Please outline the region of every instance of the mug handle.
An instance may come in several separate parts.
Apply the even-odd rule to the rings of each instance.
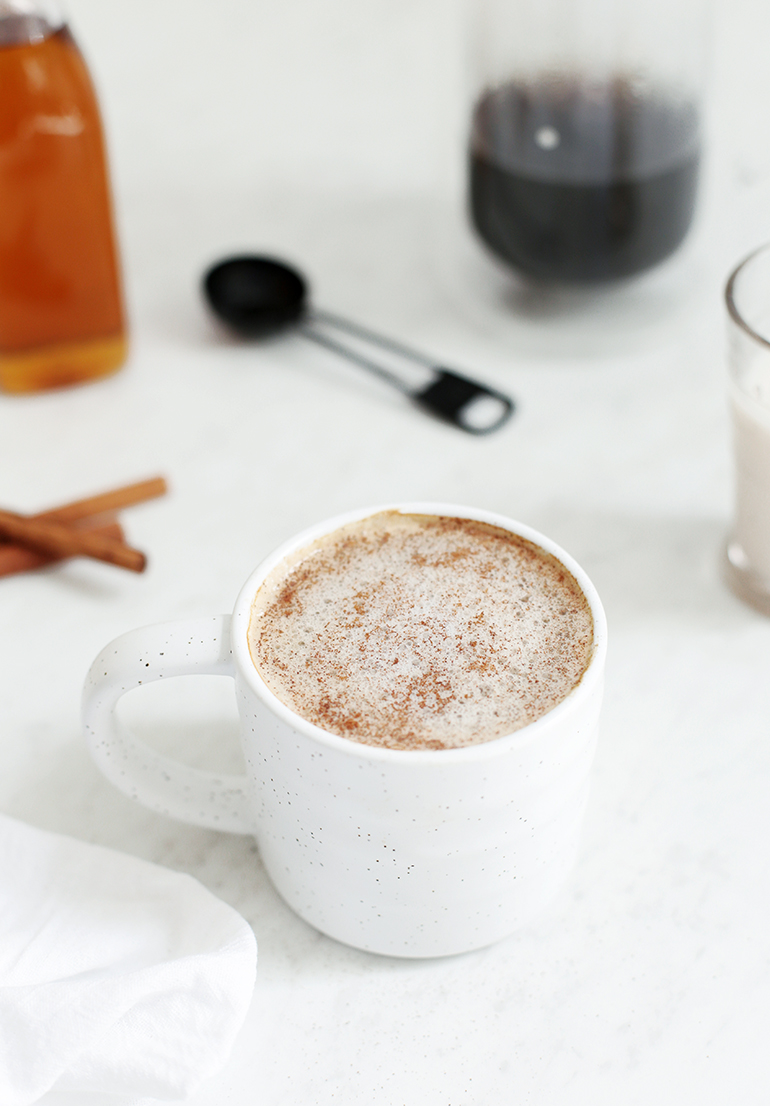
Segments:
[[[181,675],[202,674],[235,676],[230,639],[230,615],[221,615],[210,618],[163,623],[136,629],[116,639],[104,648],[90,669],[83,692],[82,715],[86,737],[95,762],[107,779],[125,794],[149,808],[186,823],[236,833],[254,833],[247,777],[198,770],[153,750],[122,727],[116,716],[117,703],[126,692],[150,682]]]

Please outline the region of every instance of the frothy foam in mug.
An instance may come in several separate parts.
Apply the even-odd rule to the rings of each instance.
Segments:
[[[268,576],[254,597],[249,628],[249,649],[256,668],[271,691],[293,711],[326,731],[363,743],[398,749],[447,749],[488,741],[522,728],[557,705],[580,681],[593,653],[593,620],[588,602],[574,577],[558,560],[534,544],[503,529],[475,520],[387,511],[347,525],[287,557]]]

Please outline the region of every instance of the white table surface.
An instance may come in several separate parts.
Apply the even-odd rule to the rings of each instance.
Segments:
[[[760,3],[741,0],[718,9],[710,154],[698,223],[688,246],[670,266],[613,294],[547,299],[520,294],[500,302],[465,240],[460,217],[432,187],[434,156],[443,156],[435,91],[451,75],[460,40],[459,4],[303,0],[285,7],[236,1],[120,5],[70,0],[73,23],[98,79],[110,132],[132,331],[131,360],[113,379],[56,394],[0,398],[0,502],[28,512],[160,472],[170,480],[169,497],[124,512],[127,534],[151,559],[142,577],[83,560],[0,582],[0,810],[35,825],[94,841],[192,874],[248,918],[259,941],[259,973],[252,1007],[227,1067],[191,1097],[192,1106],[508,1106],[676,1106],[770,1102],[770,621],[740,604],[721,583],[719,563],[732,501],[720,287],[731,263],[770,234],[770,82],[760,47],[770,23]],[[92,766],[79,728],[79,693],[90,661],[109,639],[141,623],[226,611],[253,565],[285,537],[340,510],[400,499],[428,499],[484,506],[529,523],[562,543],[590,573],[605,602],[611,635],[604,715],[579,863],[563,894],[532,926],[491,949],[441,961],[402,962],[350,950],[314,932],[282,903],[266,878],[253,841],[176,824],[124,800]],[[320,303],[385,329],[515,394],[520,408],[506,430],[477,440],[430,420],[379,384],[292,336],[255,348],[228,341],[204,315],[196,284],[205,264],[241,246],[279,251],[307,265]],[[197,764],[238,768],[235,710],[227,680],[209,679],[150,688],[126,702],[126,713],[146,739]],[[270,83],[280,75],[288,92],[270,98]]]

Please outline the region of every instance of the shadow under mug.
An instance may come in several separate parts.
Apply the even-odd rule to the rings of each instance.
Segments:
[[[255,836],[267,873],[283,898],[301,917],[326,935],[361,949],[394,956],[427,957],[454,954],[490,945],[526,923],[559,891],[574,864],[596,742],[606,651],[606,618],[594,586],[570,556],[538,532],[490,512],[436,503],[411,503],[355,511],[315,526],[282,545],[255,570],[240,592],[232,614],[139,628],[113,641],[96,659],[84,685],[83,726],[93,757],[104,775],[126,794],[154,810],[189,823]],[[589,603],[594,623],[594,653],[580,682],[562,703],[517,732],[488,742],[455,749],[406,751],[370,746],[328,733],[294,713],[269,690],[251,660],[247,635],[253,598],[268,573],[290,554],[349,523],[385,510],[473,519],[511,531],[554,555],[574,576]],[[197,673],[234,677],[247,775],[227,776],[198,770],[153,751],[120,726],[114,708],[126,692],[154,680]]]

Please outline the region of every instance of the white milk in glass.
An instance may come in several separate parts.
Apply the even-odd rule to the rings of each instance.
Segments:
[[[735,512],[734,539],[741,548],[748,564],[754,572],[770,581],[770,384],[749,371],[744,378],[745,391],[732,384],[730,390],[730,401],[733,429],[735,468]]]

